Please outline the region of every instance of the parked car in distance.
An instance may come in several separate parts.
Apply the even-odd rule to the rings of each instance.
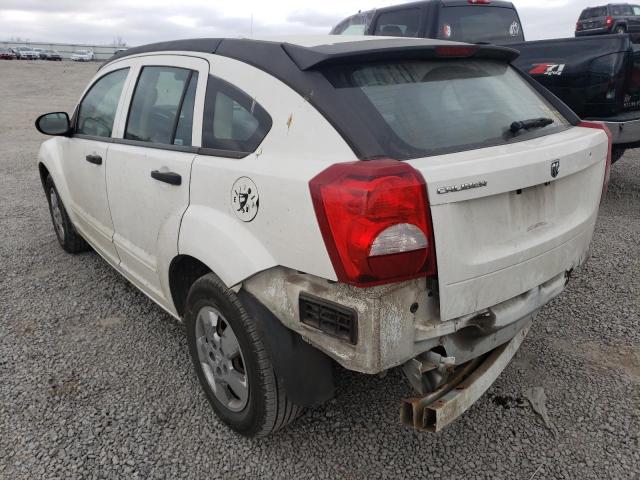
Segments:
[[[54,61],[59,61],[63,60],[61,55],[58,51],[52,50],[43,50],[40,54],[40,58],[45,60]]]
[[[11,50],[6,48],[0,48],[0,60],[12,60],[17,58],[16,54]]]
[[[39,55],[32,48],[23,46],[21,47],[17,47],[13,50],[17,53],[17,58],[21,60],[35,60],[39,58]]]
[[[578,37],[594,35],[619,34],[630,34],[635,38],[640,36],[640,6],[629,4],[609,4],[602,6],[588,7],[583,10],[576,24],[575,36]]]
[[[92,50],[86,50],[82,49],[80,50],[75,50],[70,57],[72,61],[91,61],[94,59],[94,55]]]
[[[32,50],[38,55],[38,59],[41,59],[41,56],[44,50],[45,49],[39,48],[33,48]]]
[[[166,311],[186,323],[187,342],[197,376],[217,416],[246,437],[266,435],[293,421],[303,410],[333,397],[333,362],[359,373],[376,374],[400,366],[417,393],[401,402],[401,421],[416,428],[437,432],[461,414],[490,386],[520,347],[540,308],[563,291],[572,271],[585,262],[609,172],[610,135],[603,123],[583,122],[557,98],[511,65],[518,53],[511,48],[420,39],[320,36],[275,39],[193,39],[132,48],[103,65],[84,91],[72,117],[60,112],[42,115],[35,121],[39,132],[56,136],[42,143],[37,161],[57,240],[71,254],[93,247],[106,261]]]
[[[524,35],[518,13],[511,2],[495,0],[490,1],[482,0],[477,1],[459,0],[426,0],[381,8],[359,13],[347,18],[336,25],[330,33],[336,35],[372,35],[402,37],[421,37],[475,43],[479,42],[501,44],[524,41]]]

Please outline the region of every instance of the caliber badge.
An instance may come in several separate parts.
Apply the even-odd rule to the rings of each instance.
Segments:
[[[258,190],[254,182],[249,177],[239,177],[234,183],[231,190],[231,201],[232,209],[240,220],[247,222],[252,221],[257,215],[259,208],[259,197]]]

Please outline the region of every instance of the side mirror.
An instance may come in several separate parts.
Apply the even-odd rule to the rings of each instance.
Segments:
[[[39,116],[35,123],[36,129],[41,133],[46,135],[63,136],[67,135],[70,130],[70,122],[68,114],[64,112],[56,112],[54,113],[49,113]]]

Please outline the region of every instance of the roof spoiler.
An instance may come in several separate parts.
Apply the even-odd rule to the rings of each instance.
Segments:
[[[335,64],[392,60],[454,58],[480,58],[511,62],[519,56],[519,52],[511,48],[492,45],[469,44],[454,42],[432,41],[420,39],[375,39],[352,42],[343,42],[313,47],[303,47],[288,43],[283,43],[282,48],[297,66],[303,71]]]

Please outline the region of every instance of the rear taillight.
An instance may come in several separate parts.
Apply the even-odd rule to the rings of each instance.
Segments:
[[[404,280],[436,274],[434,241],[426,185],[420,173],[407,164],[398,161],[386,160],[359,161],[332,165],[312,179],[309,184],[315,211],[324,241],[339,281],[362,287]]]
[[[597,122],[581,121],[578,126],[586,128],[591,128],[603,130],[606,134],[608,139],[608,148],[603,186],[601,196],[601,202],[602,202],[607,191],[609,182],[611,162],[612,158],[612,135],[608,127],[603,123]]]
[[[613,23],[613,18],[611,16],[607,16],[605,22],[606,26],[611,26]]]
[[[577,22],[576,25],[576,31],[580,31],[582,28],[582,26],[580,22]]]
[[[477,4],[489,4],[492,2],[489,0],[467,0],[468,3],[476,5]]]

